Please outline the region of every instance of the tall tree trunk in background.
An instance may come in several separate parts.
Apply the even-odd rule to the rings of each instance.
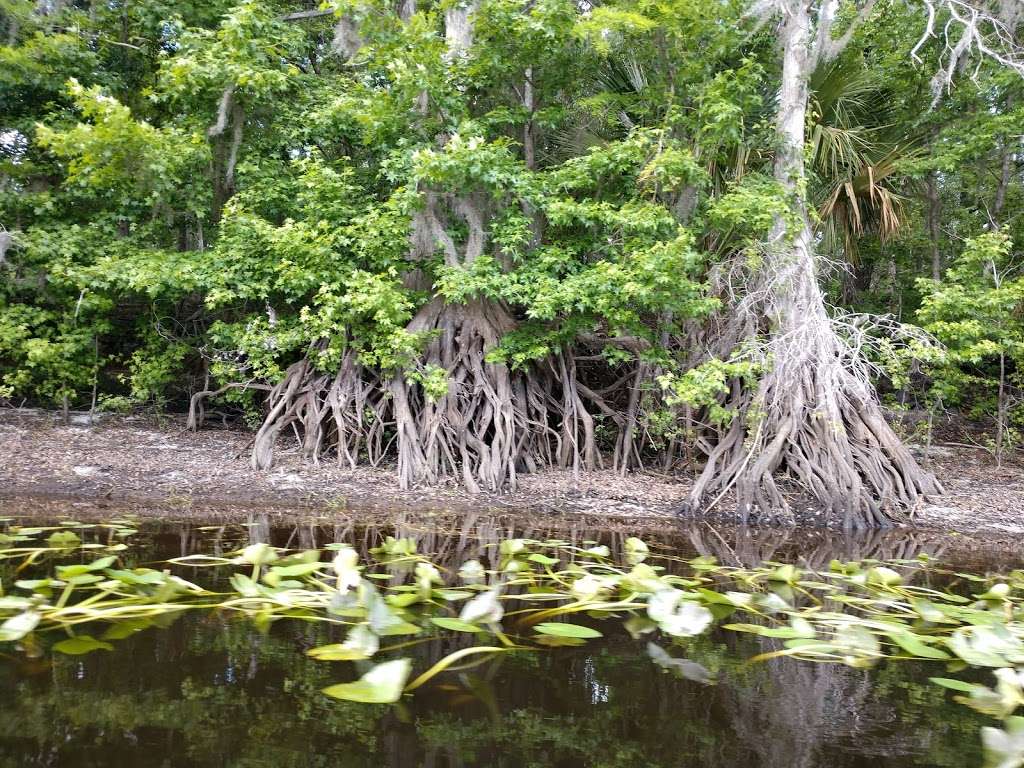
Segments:
[[[926,223],[929,240],[932,278],[940,281],[942,272],[942,262],[939,244],[939,224],[941,213],[940,201],[937,183],[937,175],[934,171],[930,171],[925,180],[926,202]]]
[[[1000,173],[991,213],[992,227],[996,229],[999,225],[999,219],[1005,204],[1007,190],[1011,182],[1016,163],[1016,154],[1013,147],[1020,145],[1020,136],[1006,136],[1003,141],[1001,151]],[[1005,113],[1011,113],[1015,102],[1013,94],[1009,92],[1005,101]]]
[[[704,469],[692,490],[688,506],[699,509],[713,492],[723,493],[734,487],[741,517],[790,508],[775,476],[783,472],[815,498],[830,520],[839,519],[845,529],[888,524],[928,493],[941,490],[934,478],[921,470],[884,419],[866,370],[846,342],[837,335],[819,286],[813,234],[806,200],[805,133],[810,77],[816,65],[837,54],[829,27],[838,5],[827,0],[818,9],[817,42],[812,27],[812,4],[806,0],[779,0],[783,19],[779,31],[784,65],[777,107],[774,176],[789,198],[788,215],[777,217],[749,291],[736,309],[741,332],[728,342],[730,354],[739,345],[763,339],[765,366],[756,388],[735,383],[731,405],[737,410],[733,424],[710,453]]]

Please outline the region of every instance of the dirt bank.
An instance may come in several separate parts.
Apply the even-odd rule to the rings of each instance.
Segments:
[[[316,467],[301,459],[294,448],[284,446],[272,471],[254,471],[247,460],[251,433],[229,429],[207,429],[195,434],[185,431],[182,418],[164,418],[105,416],[93,425],[85,415],[73,415],[69,426],[53,413],[4,409],[0,414],[0,500],[74,500],[113,505],[140,504],[187,510],[252,506],[343,511],[389,512],[432,509],[459,512],[560,513],[619,522],[630,520],[649,524],[672,519],[689,489],[689,477],[638,472],[622,477],[608,471],[582,474],[575,479],[571,472],[553,471],[524,476],[515,493],[469,496],[455,485],[402,492],[389,468],[343,469],[329,462]],[[931,466],[946,486],[947,493],[916,512],[913,524],[919,528],[1006,534],[1024,533],[1024,474],[1018,464],[996,469],[985,452],[962,448],[933,448]]]

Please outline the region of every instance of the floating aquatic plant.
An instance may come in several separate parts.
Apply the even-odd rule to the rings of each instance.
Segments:
[[[970,666],[996,669],[995,689],[938,675],[935,683],[955,690],[964,704],[1003,720],[1003,728],[987,729],[983,739],[994,765],[1024,765],[1024,722],[1014,714],[1024,701],[1020,668],[1024,666],[1024,575],[1019,570],[995,579],[948,571],[926,558],[886,562],[832,562],[827,571],[802,570],[791,564],[768,563],[755,568],[724,566],[710,558],[682,559],[653,551],[640,539],[630,538],[618,558],[605,545],[577,546],[561,540],[506,539],[481,558],[448,570],[417,551],[414,540],[389,538],[364,560],[354,548],[338,543],[321,550],[286,550],[257,542],[220,555],[190,555],[147,566],[131,566],[132,521],[120,520],[98,525],[69,522],[47,527],[7,527],[0,539],[0,627],[0,640],[39,653],[50,636],[63,636],[49,645],[50,651],[69,655],[111,650],[120,639],[184,610],[233,612],[264,626],[279,620],[324,622],[345,627],[345,640],[308,650],[309,657],[320,661],[372,663],[359,679],[326,687],[328,696],[366,703],[392,703],[446,671],[468,668],[497,654],[585,644],[602,638],[606,622],[617,622],[645,645],[652,663],[672,674],[709,685],[715,678],[699,664],[678,654],[688,639],[712,628],[770,638],[768,648],[753,660],[785,657],[866,667],[882,659],[930,661],[956,671]],[[460,633],[471,643],[416,674],[400,651],[442,633]],[[185,569],[201,575],[184,579]]]

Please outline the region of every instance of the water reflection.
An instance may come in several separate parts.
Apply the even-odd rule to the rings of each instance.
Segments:
[[[774,647],[770,639],[724,632],[692,639],[684,653],[709,668],[718,683],[711,688],[663,674],[627,634],[611,634],[582,648],[489,657],[482,664],[444,675],[395,707],[367,706],[327,698],[319,692],[325,685],[358,677],[366,666],[309,661],[304,650],[342,639],[336,627],[292,621],[278,622],[265,632],[222,612],[167,617],[165,628],[144,630],[116,644],[114,652],[40,659],[0,657],[0,766],[367,766],[445,768],[460,766],[532,766],[626,768],[641,766],[845,768],[980,765],[977,716],[943,697],[927,680],[934,667],[893,663],[868,671],[782,659],[753,664],[744,660]],[[194,553],[222,554],[252,542],[310,549],[345,540],[366,553],[390,536],[410,538],[439,565],[455,570],[467,558],[491,562],[500,541],[514,536],[563,539],[577,545],[597,541],[619,550],[627,534],[546,523],[517,529],[504,519],[484,516],[459,523],[409,516],[381,526],[310,521],[278,525],[270,515],[253,513],[245,524],[161,523],[142,525],[132,566]],[[822,566],[834,558],[942,556],[949,541],[936,536],[892,533],[837,538],[823,532],[727,530],[705,526],[645,536],[654,551],[712,555],[727,563],[752,567],[768,559]],[[403,650],[419,670],[474,640],[469,636],[446,635]]]

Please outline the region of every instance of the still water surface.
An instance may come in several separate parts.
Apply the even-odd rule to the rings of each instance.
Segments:
[[[79,656],[47,655],[37,659],[0,654],[0,766],[231,766],[261,768],[295,766],[452,768],[459,766],[582,768],[634,768],[664,766],[683,768],[902,768],[912,766],[982,766],[978,729],[989,721],[946,696],[926,679],[943,669],[920,663],[885,663],[869,671],[783,659],[749,663],[748,658],[773,648],[769,639],[717,631],[687,642],[686,654],[712,671],[715,686],[675,678],[659,670],[624,630],[612,631],[582,647],[500,655],[468,671],[447,673],[393,707],[332,700],[319,692],[325,686],[359,677],[359,663],[312,661],[303,651],[344,638],[335,627],[285,620],[259,631],[250,621],[217,613],[193,612],[117,641],[113,650]],[[414,536],[420,552],[456,566],[514,531],[486,519],[441,533],[428,521],[404,520],[388,526],[273,524],[267,516],[254,515],[248,525],[190,522],[142,524],[132,556],[136,566],[194,553],[219,554],[254,541],[306,549],[344,540],[365,551],[388,535]],[[751,566],[763,558],[824,566],[833,558],[912,557],[922,551],[942,557],[942,540],[898,534],[860,538],[712,530],[704,526],[646,538],[661,550],[683,555],[702,553]],[[466,643],[463,637],[445,637],[401,651],[421,669]],[[518,535],[551,535],[607,543],[614,549],[625,535],[579,530],[543,531],[534,526]],[[956,564],[977,570],[1018,564],[975,562]]]

